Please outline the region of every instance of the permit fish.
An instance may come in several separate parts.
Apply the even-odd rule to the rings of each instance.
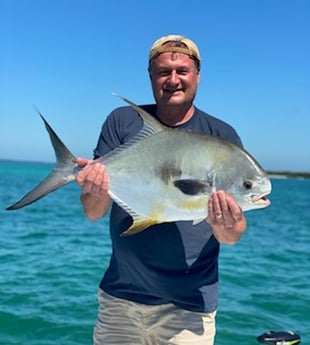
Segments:
[[[221,138],[199,133],[167,127],[134,103],[125,98],[118,96],[129,105],[143,118],[143,127],[136,136],[123,145],[104,156],[95,160],[105,165],[109,178],[109,188],[108,192],[111,198],[131,216],[133,220],[132,224],[122,235],[132,235],[144,230],[150,226],[166,222],[183,221],[192,221],[195,225],[207,218],[207,206],[209,198],[215,190],[222,189],[232,196],[243,211],[263,208],[269,206],[270,202],[266,197],[271,191],[271,183],[265,171],[255,159],[245,150]],[[76,158],[62,142],[43,116],[39,113],[49,134],[55,153],[57,162],[55,167],[49,175],[32,190],[6,210],[14,210],[27,206],[68,183],[74,181],[77,173],[81,170],[76,163]]]

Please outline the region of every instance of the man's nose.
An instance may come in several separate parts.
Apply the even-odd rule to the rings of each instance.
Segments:
[[[167,81],[170,84],[177,84],[179,81],[178,75],[176,71],[174,70],[172,70]]]

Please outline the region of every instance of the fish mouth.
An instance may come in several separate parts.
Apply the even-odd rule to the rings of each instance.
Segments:
[[[270,205],[271,203],[269,199],[265,197],[270,193],[269,191],[260,195],[253,195],[251,198],[251,200],[256,206],[261,207],[266,207]]]

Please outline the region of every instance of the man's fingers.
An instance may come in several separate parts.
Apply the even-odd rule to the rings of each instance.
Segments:
[[[77,161],[78,166],[82,168],[89,164],[89,163],[93,161],[85,158],[79,157],[78,156]]]
[[[224,191],[220,190],[214,193],[213,193],[209,201],[208,206],[208,221],[212,226],[223,225],[230,228],[234,224],[242,219],[242,211],[239,206],[234,199]]]

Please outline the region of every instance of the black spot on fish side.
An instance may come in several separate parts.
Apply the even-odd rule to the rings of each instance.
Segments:
[[[165,184],[169,184],[168,183],[171,178],[175,178],[182,175],[182,173],[181,169],[174,164],[175,163],[171,161],[167,161],[155,171],[157,177],[158,176]]]
[[[174,181],[174,186],[180,190],[183,193],[187,195],[194,195],[205,194],[210,191],[210,190],[212,186],[205,181],[199,180],[184,179],[182,180],[178,180]]]

